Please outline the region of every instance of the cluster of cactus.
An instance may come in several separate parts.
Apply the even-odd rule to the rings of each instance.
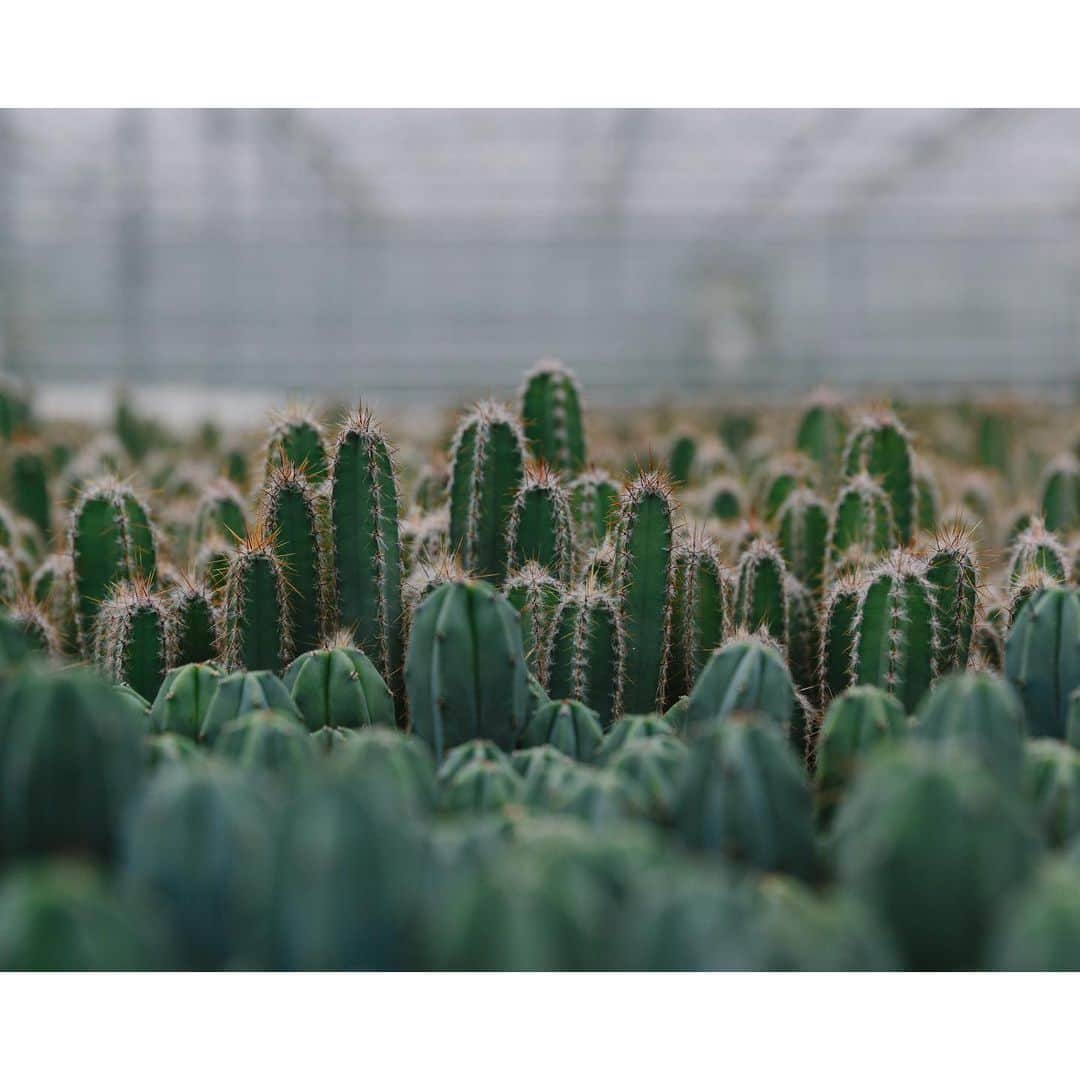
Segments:
[[[817,392],[795,418],[783,410],[588,415],[570,370],[546,360],[527,374],[516,408],[488,401],[467,410],[452,437],[395,448],[369,409],[327,416],[293,407],[259,433],[167,433],[123,404],[109,432],[66,451],[62,431],[0,397],[0,966],[102,967],[913,968],[1080,964],[1080,906],[1068,899],[1080,837],[1080,610],[1076,464],[1055,423],[1035,432],[1008,408],[856,410]],[[1037,504],[1021,497],[1042,469]]]

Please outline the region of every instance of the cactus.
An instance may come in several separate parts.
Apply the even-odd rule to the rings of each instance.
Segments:
[[[288,714],[298,721],[303,720],[285,684],[271,671],[239,671],[222,677],[204,711],[199,733],[199,741],[213,746],[223,729],[233,720],[250,712],[267,709]]]
[[[4,616],[10,625],[27,643],[31,651],[53,658],[57,657],[63,652],[59,635],[43,607],[27,597],[22,596],[4,612]]]
[[[350,729],[351,738],[335,754],[331,763],[332,776],[343,781],[351,790],[362,791],[371,804],[385,807],[391,820],[419,819],[431,814],[437,800],[437,786],[434,762],[429,749],[420,739],[405,735],[389,726],[373,726],[356,730]]]
[[[1016,688],[1023,702],[1029,735],[1065,739],[1070,696],[1080,683],[1080,593],[1077,589],[1054,586],[1043,590],[1028,601],[1011,626],[1006,642],[1006,676]]]
[[[42,537],[47,540],[51,537],[52,519],[47,466],[44,451],[33,444],[22,444],[15,449],[11,457],[11,483],[14,510],[36,526]]]
[[[17,563],[14,557],[7,549],[0,547],[0,606],[8,607],[16,603],[21,591],[21,574]]]
[[[904,737],[907,731],[907,719],[901,704],[891,695],[874,686],[853,686],[832,701],[825,713],[815,749],[815,778],[819,818],[824,825],[831,820],[837,806],[850,787],[857,769],[872,751],[881,744]]]
[[[601,469],[590,469],[576,477],[568,486],[568,492],[576,550],[580,560],[590,551],[601,545],[618,506],[619,494],[617,486],[609,473]]]
[[[1044,475],[1041,510],[1046,528],[1063,536],[1080,527],[1080,461],[1074,453],[1064,453],[1050,462]]]
[[[932,534],[936,531],[941,503],[941,497],[933,473],[924,461],[916,457],[913,471],[916,493],[916,525],[918,531]]]
[[[42,561],[32,575],[29,587],[29,597],[43,609],[58,633],[61,652],[74,648],[77,640],[76,609],[74,603],[75,592],[72,557],[66,553],[54,553]]]
[[[395,722],[394,701],[385,683],[368,657],[362,652],[352,647],[347,635],[327,642],[327,647],[305,653],[296,658],[286,671],[283,679],[309,731],[315,731],[325,727],[342,728],[364,727],[376,724],[393,726]]]
[[[674,554],[674,586],[670,648],[666,689],[669,705],[688,693],[711,654],[721,643],[731,628],[732,616],[731,586],[711,543],[703,535],[695,535],[687,542],[676,543]]]
[[[1047,530],[1041,518],[1035,517],[1017,534],[1010,550],[1006,574],[1010,587],[1015,587],[1021,579],[1037,569],[1054,581],[1061,584],[1067,583],[1070,573],[1066,550],[1055,534]]]
[[[303,724],[287,714],[270,709],[252,711],[231,721],[224,727],[215,743],[214,752],[221,757],[234,762],[241,771],[273,775],[281,779],[295,781],[314,765],[317,758],[317,750]]]
[[[520,426],[508,409],[488,400],[476,406],[465,418],[455,434],[451,448],[450,523],[450,545],[468,571],[500,585],[506,573],[509,559],[508,528],[516,493],[524,476],[525,446]]]
[[[839,567],[855,559],[871,558],[883,554],[892,547],[896,537],[891,504],[883,489],[865,474],[858,474],[847,481],[838,493],[831,517],[827,542],[828,564],[832,569]]]
[[[73,566],[74,601],[79,645],[84,652],[89,652],[93,639],[93,626],[100,606],[115,584],[137,578],[152,581],[156,570],[156,546],[147,510],[130,488],[111,478],[84,488],[72,510],[69,543]]]
[[[557,359],[545,359],[536,364],[527,374],[520,393],[520,413],[533,457],[568,476],[573,476],[585,468],[585,441],[580,388],[572,372]]]
[[[783,503],[777,514],[777,543],[790,571],[815,596],[819,595],[823,587],[830,529],[831,525],[829,509],[823,500],[808,489],[797,489]]]
[[[796,436],[796,448],[816,463],[823,476],[828,480],[837,475],[839,471],[847,433],[847,422],[845,412],[838,400],[828,391],[820,391],[812,396],[800,420]]]
[[[766,467],[764,475],[759,484],[760,490],[759,504],[762,517],[767,521],[771,522],[775,519],[786,500],[797,490],[812,486],[815,478],[812,464],[801,454],[787,454],[770,459]]]
[[[168,596],[168,603],[175,630],[175,653],[171,662],[176,666],[213,660],[220,652],[218,613],[210,589],[185,579],[171,589]]]
[[[8,376],[0,376],[0,440],[6,441],[10,439],[30,422],[31,416],[30,400],[26,389]]]
[[[1056,849],[1072,844],[1080,832],[1080,757],[1074,746],[1066,745],[1055,739],[1039,738],[1026,742],[1022,785],[1025,801],[1033,808],[1047,844]]]
[[[150,714],[150,727],[156,733],[177,735],[195,742],[200,738],[206,713],[223,676],[220,668],[208,663],[187,663],[173,669],[167,673],[153,701]]]
[[[631,793],[631,800],[640,814],[659,823],[666,823],[672,817],[688,753],[686,744],[673,736],[659,736],[654,738],[636,740],[609,757],[607,767],[616,777],[624,781]]]
[[[315,485],[324,479],[327,469],[327,456],[322,428],[316,416],[307,409],[293,407],[284,413],[273,416],[265,453],[267,477],[284,465],[290,465],[303,474]]]
[[[192,541],[197,546],[207,541],[213,536],[219,536],[234,544],[239,543],[247,533],[247,518],[244,498],[233,483],[225,479],[218,479],[213,482],[202,495],[196,508],[192,530]]]
[[[118,584],[100,609],[95,624],[95,655],[97,664],[113,681],[130,687],[147,700],[154,700],[167,671],[172,667],[177,645],[175,621],[168,604],[160,597],[150,592],[145,582],[137,580]]]
[[[938,675],[966,668],[969,660],[978,598],[978,568],[970,535],[961,527],[937,534],[926,567],[926,576],[932,588],[937,622],[935,669]]]
[[[527,669],[522,647],[519,617],[509,602],[485,582],[455,581],[442,585],[419,606],[413,620],[406,662],[405,678],[412,728],[430,747],[440,762],[448,749],[474,738],[489,738],[506,751],[512,750],[525,720],[527,689]]]
[[[507,544],[512,567],[518,568],[529,562],[536,563],[561,580],[569,580],[573,545],[570,504],[557,474],[542,463],[528,468],[514,499],[508,524]]]
[[[913,711],[937,674],[938,628],[933,587],[927,577],[925,563],[910,554],[897,550],[869,573],[860,597],[853,627],[854,637],[851,648],[852,682],[876,685],[894,694],[909,712]]]
[[[1011,587],[1008,595],[1007,612],[1007,622],[1010,627],[1015,623],[1026,604],[1035,596],[1060,583],[1054,578],[1041,569],[1036,568],[1030,570],[1019,578]]]
[[[424,465],[421,470],[417,479],[413,497],[414,506],[425,515],[444,508],[450,479],[450,472],[447,462],[441,456],[435,460]]]
[[[511,769],[489,762],[474,762],[459,771],[443,788],[440,799],[440,810],[450,814],[491,812],[519,799],[523,783]]]
[[[977,417],[975,435],[975,457],[980,465],[997,471],[1004,475],[1008,475],[1012,458],[1013,438],[1014,433],[1011,415],[1000,410],[986,410]]]
[[[819,615],[814,597],[806,586],[790,574],[785,579],[785,590],[788,600],[788,635],[786,645],[787,662],[796,685],[812,697],[818,697],[818,666],[821,648]]]
[[[745,514],[747,506],[746,494],[737,480],[727,476],[719,476],[710,482],[702,492],[702,503],[708,516],[724,523],[739,521]]]
[[[852,652],[858,608],[865,583],[864,575],[858,571],[837,578],[828,589],[823,604],[821,624],[821,655],[819,665],[819,675],[821,683],[820,697],[823,703],[839,695],[851,684]]]
[[[1048,860],[1031,883],[1007,909],[992,938],[988,951],[987,966],[990,970],[1022,972],[1076,972],[1080,967],[1080,871],[1075,861],[1052,861]]]
[[[852,429],[844,453],[844,473],[850,477],[865,472],[877,480],[889,498],[898,539],[903,545],[910,542],[917,527],[917,494],[910,434],[892,413],[883,412],[865,415]]]
[[[339,625],[352,633],[355,644],[375,663],[397,702],[402,702],[401,668],[403,651],[403,638],[400,541],[398,531],[399,495],[392,450],[371,412],[361,409],[348,419],[338,435],[331,461],[330,500],[337,614]]]
[[[320,533],[321,504],[305,472],[290,462],[271,471],[264,488],[259,527],[272,540],[281,568],[288,596],[294,648],[301,654],[317,647],[323,632],[328,578],[324,547]]]
[[[550,702],[539,708],[522,734],[521,745],[526,748],[549,744],[575,760],[590,761],[599,749],[603,738],[603,730],[596,713],[578,701],[564,699]]]
[[[786,642],[788,637],[788,596],[785,586],[786,570],[783,557],[768,540],[760,539],[754,541],[742,555],[738,563],[734,605],[734,621],[736,626],[748,631],[763,629],[777,641]]]
[[[234,549],[233,545],[215,537],[198,547],[194,560],[194,569],[196,580],[207,588],[216,597],[224,588]]]
[[[597,714],[603,728],[607,729],[621,713],[625,651],[624,629],[621,605],[617,598],[587,580],[583,586],[564,595],[553,617],[544,669],[549,690],[557,698],[572,698],[583,702]]]
[[[697,449],[697,441],[691,433],[681,432],[672,439],[668,455],[667,472],[672,484],[684,486],[690,483]]]
[[[543,684],[547,682],[546,667],[554,615],[562,596],[559,582],[537,563],[527,562],[522,568],[506,580],[502,591],[519,615],[523,648],[531,673]]]
[[[607,730],[601,747],[596,758],[597,764],[604,765],[625,747],[640,740],[647,740],[659,736],[669,736],[673,734],[672,726],[663,718],[655,714],[630,714],[623,716]]]
[[[664,701],[670,634],[670,622],[673,587],[673,524],[674,504],[668,482],[661,473],[647,472],[634,479],[622,493],[615,530],[615,551],[614,583],[622,601],[625,647],[624,662],[623,707],[631,713],[647,712],[661,706]]]
[[[228,668],[280,672],[293,656],[291,612],[288,587],[274,539],[259,530],[241,540],[232,557],[224,589],[222,609],[222,659]]]
[[[615,588],[615,570],[616,548],[614,542],[608,537],[600,546],[591,550],[583,561],[580,577],[581,581],[591,581],[599,587],[610,588]]]

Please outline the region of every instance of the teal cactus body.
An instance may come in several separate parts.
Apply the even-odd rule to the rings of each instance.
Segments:
[[[667,457],[667,471],[672,483],[676,485],[685,486],[690,482],[693,472],[694,462],[697,451],[697,442],[694,436],[688,432],[679,432],[671,441]]]
[[[917,492],[915,480],[911,435],[891,412],[865,416],[852,428],[844,453],[844,473],[850,477],[864,472],[876,479],[889,498],[898,539],[903,545],[910,542],[918,525],[917,514]]]
[[[206,713],[223,675],[218,666],[208,663],[187,663],[168,672],[153,700],[150,716],[151,729],[157,733],[178,735],[194,741],[199,739]]]
[[[442,585],[419,606],[413,619],[405,670],[405,678],[412,728],[428,744],[440,762],[448,749],[474,738],[488,738],[507,751],[512,750],[526,718],[527,674],[518,615],[508,601],[487,583],[460,580]]]
[[[271,671],[239,671],[221,678],[204,712],[199,732],[199,741],[213,745],[224,728],[233,720],[254,711],[267,709],[290,715],[299,722],[303,719],[285,684]]]
[[[706,513],[710,517],[722,523],[734,523],[743,518],[747,509],[747,497],[741,484],[734,477],[720,476],[710,482],[702,492],[701,500]]]
[[[49,486],[49,474],[44,451],[32,443],[15,448],[11,458],[11,480],[13,508],[35,526],[46,541],[52,536],[52,507]]]
[[[1010,587],[1015,587],[1021,580],[1035,571],[1041,571],[1054,581],[1063,585],[1068,581],[1070,569],[1066,549],[1054,533],[1047,530],[1041,518],[1035,517],[1017,535],[1011,547],[1006,574]]]
[[[621,717],[606,731],[603,743],[597,756],[597,763],[605,764],[626,746],[639,740],[648,739],[658,736],[669,736],[674,733],[671,724],[658,714],[628,714]]]
[[[518,568],[529,562],[536,563],[560,580],[569,580],[573,551],[570,503],[558,475],[542,463],[528,468],[514,499],[508,524],[508,545],[512,567]]]
[[[31,651],[41,655],[54,658],[60,656],[62,649],[61,637],[43,606],[26,597],[21,597],[4,611],[3,616],[14,632],[21,636]]]
[[[520,396],[521,417],[533,456],[570,477],[584,469],[586,456],[585,439],[580,388],[572,372],[558,360],[546,359],[541,361],[526,375]]]
[[[327,472],[327,455],[324,435],[321,424],[313,413],[303,408],[292,408],[273,418],[265,453],[267,476],[271,474],[283,465],[290,465],[305,475],[314,484],[321,483]]]
[[[970,655],[978,601],[979,571],[975,552],[969,536],[964,530],[958,528],[938,535],[927,560],[926,576],[932,588],[937,622],[935,669],[939,675],[966,668]]]
[[[808,489],[798,489],[787,498],[778,511],[776,526],[778,547],[792,574],[816,596],[820,594],[825,580],[830,524],[829,508],[821,498]]]
[[[633,803],[646,818],[662,823],[669,821],[673,813],[688,753],[686,744],[672,736],[658,736],[653,738],[635,740],[608,758],[607,767],[615,776],[624,781],[630,791]]]
[[[814,595],[802,582],[789,574],[785,582],[785,590],[788,600],[788,629],[786,645],[787,662],[796,685],[811,698],[817,698],[819,691],[819,676],[818,667],[821,648],[821,630],[818,610]]]
[[[1077,588],[1048,587],[1031,597],[1012,624],[1006,642],[1006,676],[1016,688],[1023,702],[1029,736],[1066,737],[1070,694],[1080,685],[1080,592]]]
[[[1023,972],[1075,972],[1080,969],[1080,868],[1074,859],[1046,862],[1035,878],[1004,914],[989,945],[985,963],[992,970]]]
[[[580,559],[603,542],[618,506],[619,494],[618,487],[609,473],[601,469],[592,469],[578,475],[569,485],[568,490],[576,550]]]
[[[783,505],[795,491],[813,486],[816,477],[812,463],[801,454],[787,454],[770,459],[765,467],[763,476],[759,482],[760,493],[758,503],[762,517],[769,522],[774,521]]]
[[[759,539],[752,542],[740,558],[737,569],[734,604],[734,625],[750,632],[762,629],[779,642],[786,642],[788,637],[788,595],[785,587],[786,569],[783,557],[768,540]]]
[[[525,447],[523,434],[515,417],[501,405],[489,401],[480,404],[466,416],[455,435],[451,449],[450,522],[450,547],[466,571],[500,584],[506,574],[509,562],[508,531],[515,495],[524,477]]]
[[[95,657],[100,668],[115,682],[129,686],[147,700],[154,700],[167,671],[173,666],[176,651],[176,629],[174,616],[168,604],[160,597],[150,592],[144,583],[137,581],[117,585],[100,609],[95,622]]]
[[[64,552],[53,554],[45,558],[33,573],[29,585],[29,597],[42,608],[58,632],[61,651],[65,652],[76,649],[78,640],[77,617],[77,593],[74,582],[73,562],[70,554]]]
[[[350,632],[356,645],[375,663],[398,703],[403,702],[401,672],[404,643],[399,526],[399,491],[392,449],[371,413],[361,409],[347,420],[338,435],[331,462],[330,498],[336,614],[339,626]]]
[[[307,729],[291,715],[271,709],[252,711],[236,718],[225,725],[215,743],[214,753],[234,763],[241,771],[273,775],[281,780],[296,781],[315,765],[318,750],[308,737]]]
[[[443,788],[440,798],[440,810],[450,814],[492,812],[519,799],[522,791],[522,782],[512,769],[489,762],[473,762],[457,772]]]
[[[731,631],[733,602],[731,584],[711,543],[703,536],[694,536],[688,541],[676,544],[674,555],[674,584],[670,648],[666,691],[669,705],[688,693],[712,653]]]
[[[239,543],[247,533],[247,514],[244,498],[236,486],[226,479],[218,478],[202,495],[197,505],[191,534],[193,543],[197,546],[216,537],[231,543]]]
[[[842,693],[852,682],[852,648],[855,638],[856,620],[865,582],[859,573],[849,573],[836,579],[826,593],[822,609],[820,674],[821,688],[820,698],[824,702]]]
[[[935,477],[927,464],[916,455],[914,469],[914,478],[916,493],[916,519],[918,531],[933,534],[937,528],[941,505],[941,498]]]
[[[851,565],[853,561],[870,561],[888,551],[893,545],[896,535],[891,504],[884,490],[866,474],[858,474],[848,480],[838,493],[832,513],[827,541],[828,563],[831,571]]]
[[[1054,459],[1048,466],[1044,477],[1041,510],[1046,528],[1063,536],[1080,527],[1080,461],[1075,454],[1067,453]]]
[[[669,484],[661,473],[649,472],[640,475],[627,486],[621,497],[617,521],[614,578],[615,588],[621,597],[625,645],[623,707],[631,713],[649,712],[664,703],[670,636],[670,623],[673,592],[673,520],[674,506]]]
[[[830,393],[823,391],[814,395],[809,402],[800,420],[796,435],[796,446],[799,451],[815,462],[826,480],[836,476],[839,471],[847,435],[847,424],[846,413],[840,402]]]
[[[341,728],[367,727],[375,724],[393,726],[395,722],[394,702],[389,690],[371,660],[361,651],[349,646],[347,640],[331,642],[329,647],[305,653],[297,657],[286,671],[283,679],[309,731],[326,727]]]
[[[192,663],[201,663],[215,659],[220,651],[220,629],[218,623],[218,612],[212,593],[206,586],[187,581],[182,581],[168,593],[168,602],[175,630],[175,653],[171,662],[177,666]]]
[[[1022,786],[1024,799],[1033,810],[1041,827],[1046,844],[1054,848],[1063,848],[1073,843],[1080,834],[1080,756],[1074,747],[1051,738],[1036,738],[1026,742]]]
[[[603,738],[603,731],[597,714],[579,701],[564,699],[549,702],[538,709],[523,732],[521,739],[522,747],[531,747],[549,744],[573,759],[588,762],[596,755]]]
[[[284,573],[273,539],[261,532],[242,539],[232,557],[224,589],[222,609],[222,658],[227,667],[236,669],[281,671],[293,656],[290,598]]]
[[[502,591],[519,615],[523,647],[530,671],[543,685],[547,680],[546,667],[554,616],[562,597],[560,582],[538,564],[529,562],[507,579]]]

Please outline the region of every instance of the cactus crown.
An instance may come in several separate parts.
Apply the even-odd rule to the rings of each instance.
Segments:
[[[1018,534],[1010,551],[1006,575],[1007,579],[1012,585],[1033,569],[1040,569],[1060,582],[1064,582],[1069,576],[1069,562],[1065,547],[1054,533],[1047,530],[1041,516],[1033,516],[1027,527]]]
[[[133,648],[150,649],[153,654],[141,658],[156,664],[159,680],[172,665],[177,645],[175,621],[167,604],[161,596],[151,591],[150,583],[142,577],[116,582],[101,607],[95,623],[94,657],[98,666],[117,682],[128,683],[127,672]],[[136,642],[136,623],[147,616],[151,617],[157,632],[153,642]],[[141,687],[135,686],[136,691],[143,692]]]
[[[291,403],[286,410],[272,413],[263,453],[268,473],[284,462],[292,464],[305,474],[316,480],[325,472],[326,464],[323,427],[317,415],[310,407]]]
[[[558,474],[543,463],[526,465],[524,477],[515,496],[508,524],[508,550],[513,564],[520,565],[527,561],[538,560],[558,576],[564,578],[569,576],[572,551],[572,536],[569,499]]]
[[[276,646],[279,656],[277,666],[282,666],[293,650],[288,585],[277,549],[276,537],[260,525],[241,538],[231,557],[225,583],[222,610],[224,629],[223,660],[230,669],[240,669],[246,666],[244,661],[246,642],[249,635],[261,632],[268,635],[276,635]],[[250,625],[248,587],[254,587],[258,571],[263,571],[269,578],[277,611],[272,625]],[[262,613],[260,619],[268,619],[267,613]]]

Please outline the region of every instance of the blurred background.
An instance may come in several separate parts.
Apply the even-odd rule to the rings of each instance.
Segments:
[[[364,394],[404,404],[508,393],[535,358],[554,353],[577,370],[592,400],[613,402],[694,395],[712,387],[733,393],[794,392],[825,382],[935,394],[1017,388],[1048,395],[1075,394],[1080,380],[1080,113],[1075,111],[851,110],[311,111],[307,110],[43,111],[0,111],[0,366],[80,409],[105,387],[180,394]]]

